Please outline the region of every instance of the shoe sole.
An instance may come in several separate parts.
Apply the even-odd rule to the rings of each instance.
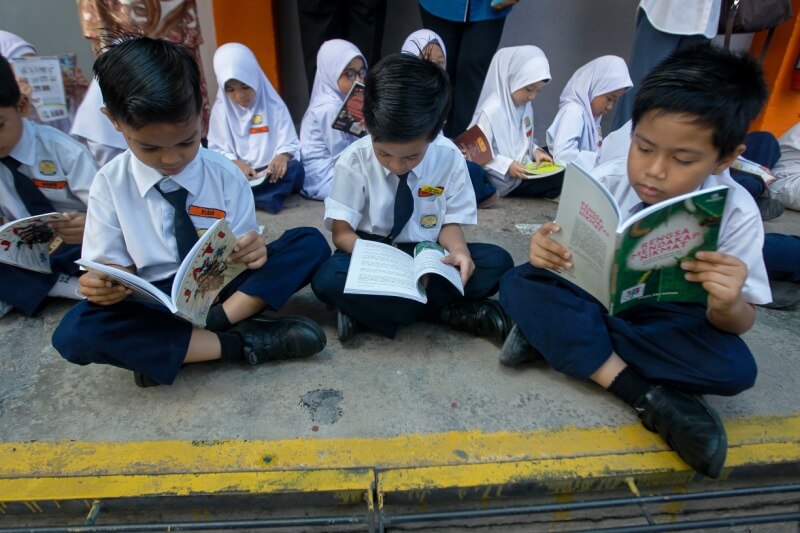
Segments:
[[[298,315],[276,316],[255,315],[247,319],[254,322],[270,323],[281,322],[292,322],[306,326],[312,329],[316,337],[321,340],[321,345],[318,350],[308,354],[278,357],[270,357],[269,360],[282,360],[302,358],[312,356],[324,349],[327,343],[327,337],[321,327],[314,321],[306,317]]]

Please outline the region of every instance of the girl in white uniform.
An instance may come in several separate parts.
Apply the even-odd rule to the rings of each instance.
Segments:
[[[84,142],[101,168],[108,162],[128,148],[123,135],[113,127],[112,122],[100,111],[104,106],[102,95],[97,80],[93,79],[86,94],[77,111],[74,122],[69,134]]]
[[[300,135],[303,159],[306,171],[306,179],[301,193],[306,197],[317,200],[324,200],[329,194],[333,178],[333,168],[342,151],[358,138],[354,135],[333,129],[332,125],[341,107],[348,92],[356,81],[363,82],[367,66],[365,58],[356,46],[346,40],[334,39],[324,42],[317,55],[317,70],[308,108],[302,120]]]
[[[209,149],[219,152],[235,163],[250,181],[266,176],[265,180],[253,188],[256,207],[275,214],[282,209],[285,199],[294,192],[299,192],[305,175],[303,167],[299,160],[299,141],[288,109],[267,78],[250,49],[240,43],[229,43],[219,47],[214,56],[214,70],[220,86],[212,110],[208,135]]]
[[[591,169],[599,149],[602,144],[601,120],[613,107],[616,100],[633,86],[624,59],[610,55],[597,58],[579,68],[569,80],[561,94],[558,113],[547,131],[547,147],[558,164],[563,165],[573,162],[577,162]]]

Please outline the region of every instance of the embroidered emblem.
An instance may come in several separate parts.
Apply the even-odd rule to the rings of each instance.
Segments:
[[[255,114],[252,118],[252,124],[255,125],[260,125],[263,121],[263,117],[259,114]]]
[[[39,171],[42,175],[49,176],[55,175],[57,171],[57,167],[54,161],[48,160],[43,160],[39,162],[38,167]]]
[[[439,218],[435,215],[427,215],[421,218],[420,223],[422,227],[428,229],[432,228],[436,226]]]

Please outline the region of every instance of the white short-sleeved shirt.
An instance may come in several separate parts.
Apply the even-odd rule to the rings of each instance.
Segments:
[[[591,142],[587,134],[587,130],[584,124],[585,120],[583,110],[576,103],[568,102],[559,107],[558,112],[546,134],[547,145],[557,163],[563,165],[570,163],[577,163],[587,169],[592,169],[597,155],[598,146],[591,146]]]
[[[54,128],[23,119],[23,130],[21,138],[9,155],[20,162],[19,171],[30,178],[58,212],[86,211],[90,187],[97,171],[97,166],[90,152],[80,143],[68,135]],[[12,172],[4,165],[0,164],[0,212],[6,221],[10,221],[31,216],[16,191]]]
[[[726,172],[719,175],[711,175],[702,183],[698,189],[724,185],[730,188],[724,213],[722,218],[718,246],[718,251],[737,257],[747,266],[748,273],[742,293],[747,302],[759,305],[771,302],[772,298],[762,254],[764,232],[760,214],[753,197]],[[617,200],[623,216],[631,216],[642,208],[642,201],[630,185],[627,174],[627,157],[609,161],[595,168],[592,174],[599,179]]]
[[[423,160],[408,174],[408,183],[414,198],[414,211],[409,221],[394,241],[401,243],[408,242],[437,241],[442,225],[454,223],[465,225],[477,224],[477,212],[475,195],[469,179],[465,159],[457,147],[448,139],[440,135],[429,146]],[[367,136],[354,143],[343,152],[336,165],[331,193],[325,201],[325,225],[330,230],[334,220],[343,220],[356,230],[386,237],[392,231],[395,194],[399,182],[398,177],[381,165],[374,153],[371,136]],[[440,194],[429,192],[441,187]]]
[[[334,172],[334,167],[344,149],[357,139],[354,135],[332,128],[333,123],[342,105],[328,103],[314,108],[309,108],[302,120],[300,132],[300,145],[305,174],[303,192],[306,196],[318,200],[324,200],[330,193]]]
[[[507,174],[509,168],[512,162],[518,161],[524,165],[532,162],[532,155],[537,147],[533,134],[533,112],[530,103],[525,104],[520,122],[520,137],[525,136],[526,141],[520,146],[521,150],[517,153],[512,154],[502,153],[492,129],[492,124],[488,114],[482,111],[476,122],[489,139],[492,145],[492,150],[495,157],[484,166],[491,183],[503,198],[520,185],[522,181]]]
[[[253,195],[246,179],[239,169],[228,159],[202,147],[193,161],[179,174],[166,178],[140,161],[129,150],[117,157],[99,171],[91,188],[82,253],[82,257],[99,263],[135,267],[139,276],[148,281],[158,281],[174,275],[179,265],[177,244],[173,229],[174,210],[155,187],[161,181],[163,191],[174,191],[179,185],[188,191],[187,208],[193,223],[199,232],[208,228],[219,218],[226,217],[237,237],[257,228]]]
[[[665,33],[680,35],[696,35],[701,34],[710,39],[716,36],[718,27],[722,0],[640,0],[639,8],[645,11],[650,22],[657,29]]]

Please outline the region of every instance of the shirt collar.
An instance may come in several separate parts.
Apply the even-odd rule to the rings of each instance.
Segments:
[[[23,119],[23,130],[19,141],[9,155],[24,165],[32,167],[35,162],[36,148],[34,126],[28,119]]]
[[[142,197],[144,197],[149,190],[166,178],[170,179],[185,189],[193,196],[197,196],[200,190],[202,175],[202,163],[199,161],[200,157],[199,151],[197,156],[179,173],[175,175],[165,177],[156,170],[146,165],[142,162],[131,152],[131,166],[133,178]]]

